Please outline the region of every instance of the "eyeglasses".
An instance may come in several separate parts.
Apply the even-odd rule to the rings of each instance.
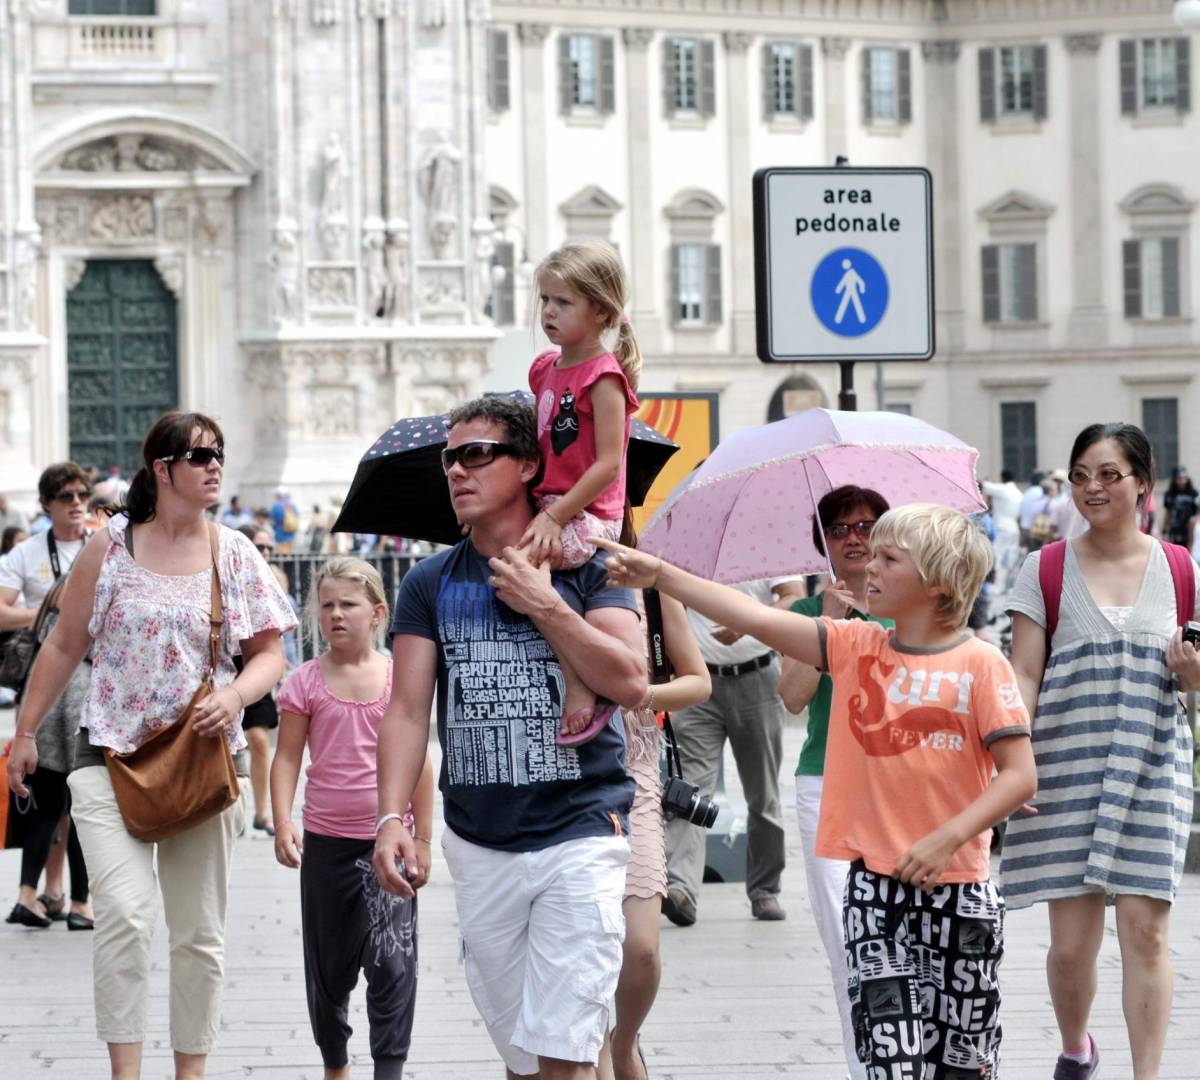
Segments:
[[[1106,488],[1114,485],[1126,478],[1136,475],[1132,472],[1124,474],[1114,467],[1108,466],[1101,469],[1094,475],[1086,469],[1080,466],[1075,466],[1068,472],[1068,479],[1071,485],[1077,487],[1084,487],[1094,479]]]
[[[72,505],[76,502],[83,504],[87,503],[91,495],[91,491],[82,491],[75,490],[71,491],[61,491],[53,496],[53,500],[62,505]]]
[[[259,552],[267,556],[272,555],[275,550],[274,546],[270,544],[256,544],[255,546]]]
[[[225,461],[225,453],[223,447],[194,447],[179,455],[172,455],[161,457],[157,460],[169,463],[182,459],[192,466],[198,468],[202,468],[215,461],[219,464],[223,465]]]
[[[458,464],[467,469],[476,469],[491,463],[497,455],[514,454],[514,449],[511,445],[492,440],[474,440],[452,447],[446,447],[441,452],[441,460],[443,472],[448,474],[454,465]]]
[[[826,535],[834,539],[841,540],[847,538],[852,530],[860,539],[866,539],[870,534],[876,522],[875,520],[864,520],[853,523],[835,523],[825,527],[824,531]]]

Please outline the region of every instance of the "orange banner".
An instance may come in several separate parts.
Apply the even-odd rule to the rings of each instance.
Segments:
[[[718,419],[719,395],[714,392],[692,392],[664,393],[647,392],[639,394],[641,404],[635,416],[678,444],[680,448],[665,465],[652,486],[643,506],[634,509],[634,521],[639,532],[674,488],[708,457],[718,440]]]

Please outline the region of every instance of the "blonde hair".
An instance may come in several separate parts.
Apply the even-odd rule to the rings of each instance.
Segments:
[[[386,632],[387,597],[380,573],[375,567],[359,558],[342,556],[329,559],[319,567],[312,580],[306,602],[305,615],[312,641],[321,640],[320,621],[320,587],[327,580],[342,580],[351,581],[361,585],[372,606],[383,604],[386,614],[374,633],[372,643],[377,648],[382,646]]]
[[[628,298],[626,274],[619,254],[611,244],[598,240],[570,241],[545,257],[535,271],[535,281],[541,281],[545,276],[558,278],[587,299],[604,318],[603,328],[608,331],[617,330],[617,339],[612,351],[622,369],[631,388],[636,392],[642,369],[642,356],[632,328],[623,312]],[[535,315],[540,315],[540,301]]]
[[[963,513],[944,506],[918,502],[890,510],[881,516],[871,531],[870,542],[872,554],[881,546],[895,547],[909,552],[924,586],[940,590],[934,615],[941,624],[954,628],[963,626],[993,562],[991,544],[981,530]]]

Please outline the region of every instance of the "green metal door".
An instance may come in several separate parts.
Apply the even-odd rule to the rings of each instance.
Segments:
[[[85,274],[67,298],[67,361],[71,459],[85,467],[95,466],[103,477],[114,464],[129,478],[140,466],[140,444],[148,429],[163,412],[176,407],[178,390],[176,302],[149,260],[89,260]]]

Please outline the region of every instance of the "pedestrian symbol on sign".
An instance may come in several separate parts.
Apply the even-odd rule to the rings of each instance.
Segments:
[[[878,325],[887,310],[889,292],[887,278],[879,262],[866,251],[856,248],[839,248],[826,255],[818,265],[812,279],[810,294],[813,310],[826,329],[842,337],[856,337],[868,333]]]

